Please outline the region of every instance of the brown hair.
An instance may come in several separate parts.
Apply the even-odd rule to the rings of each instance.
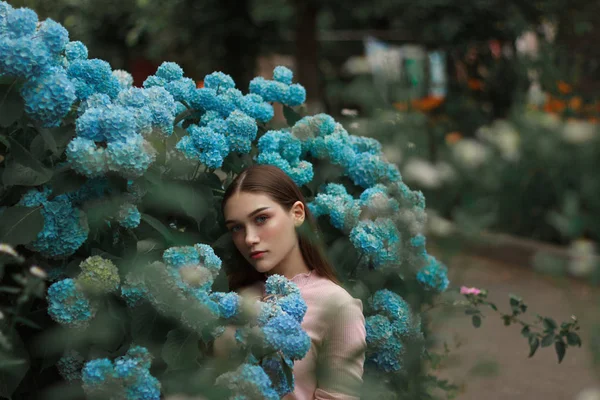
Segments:
[[[297,230],[300,251],[309,269],[317,272],[337,284],[340,284],[332,267],[326,258],[319,238],[316,220],[307,206],[304,196],[292,179],[283,171],[277,167],[269,165],[253,165],[241,172],[231,183],[226,190],[222,202],[222,210],[229,199],[235,194],[241,192],[258,193],[265,194],[282,206],[288,212],[296,201],[301,201],[305,207],[305,222]],[[234,291],[257,282],[266,280],[265,274],[259,272],[246,261],[233,245],[232,253],[226,267],[227,277],[229,284],[229,289]]]

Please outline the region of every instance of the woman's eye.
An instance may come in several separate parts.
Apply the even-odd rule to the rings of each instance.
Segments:
[[[230,227],[230,232],[234,233],[239,231],[242,228],[238,225],[237,225]]]
[[[261,224],[267,221],[268,217],[269,216],[261,215],[263,216],[259,216],[256,218],[256,222],[257,222]]]

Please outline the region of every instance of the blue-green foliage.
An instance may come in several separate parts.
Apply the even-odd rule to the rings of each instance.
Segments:
[[[59,323],[74,327],[81,326],[85,324],[94,317],[95,312],[90,302],[85,296],[81,289],[77,286],[74,280],[69,278],[57,282],[49,287],[47,297],[49,305],[48,312],[53,319]]]
[[[150,372],[151,357],[146,348],[135,346],[129,350],[125,356],[117,358],[114,362],[106,358],[92,360],[86,363],[82,373],[83,388],[88,395],[110,394],[110,398],[120,398],[128,400],[160,400],[160,382]]]
[[[111,228],[115,244],[125,235],[135,237],[141,222],[148,175],[161,174],[160,179],[171,179],[171,159],[191,160],[208,168],[207,176],[223,166],[227,157],[251,154],[243,159],[279,167],[300,186],[306,185],[315,194],[307,206],[321,222],[325,219],[345,236],[358,255],[355,276],[383,271],[421,285],[422,294],[430,296],[441,292],[449,286],[446,267],[426,252],[424,235],[425,201],[423,194],[407,187],[396,167],[385,159],[379,141],[352,135],[328,114],[302,117],[291,127],[274,131],[268,124],[274,116],[273,102],[291,107],[303,104],[307,95],[288,67],[275,67],[272,80],[258,77],[251,81],[247,95],[237,88],[232,78],[221,71],[206,75],[202,89],[174,62],[165,62],[143,82],[143,88],[132,87],[132,76],[124,71],[113,70],[106,61],[89,58],[85,44],[69,40],[67,31],[52,19],[39,23],[36,13],[26,8],[14,10],[7,2],[0,2],[0,76],[14,80],[24,101],[27,116],[43,127],[75,127],[59,163],[87,180],[81,188],[52,197],[52,184],[27,191],[18,205],[41,208],[44,226],[28,247],[48,258],[67,258],[79,250],[89,237],[84,211],[88,204],[113,196],[124,196],[114,215],[105,215],[105,224]],[[170,318],[177,319],[195,333],[204,335],[208,326],[215,336],[224,329],[209,324],[246,321],[236,332],[236,338],[248,356],[245,365],[220,377],[219,382],[233,390],[238,399],[278,398],[293,389],[293,383],[284,379],[283,362],[290,367],[310,348],[310,339],[301,326],[307,307],[296,286],[281,276],[271,276],[266,283],[266,298],[258,304],[257,318],[243,319],[244,300],[235,293],[213,291],[213,285],[221,268],[221,261],[207,243],[167,248],[160,260],[145,265],[147,271],[158,272],[162,283],[178,301],[194,310],[204,310],[207,318],[191,321],[161,301],[160,296],[138,271],[123,272],[123,282],[113,268],[102,268],[56,282],[48,290],[49,313],[56,322],[70,326],[82,327],[93,318],[97,304],[85,295],[91,283],[100,278],[102,291],[118,294],[131,309],[146,303]],[[366,321],[369,364],[385,372],[398,372],[402,367],[405,341],[422,334],[418,318],[398,294],[385,290],[374,293]],[[112,381],[120,384],[126,399],[152,399],[160,397],[160,383],[147,371],[151,364],[146,349],[132,348],[127,356],[116,360],[100,359],[87,362],[82,375],[85,391],[100,390]],[[344,177],[338,181],[324,180],[315,168],[332,163]],[[70,358],[60,361],[66,378],[75,376]],[[115,175],[128,185],[121,193],[114,185]],[[197,221],[199,233],[208,242],[203,221]],[[167,223],[161,234],[174,236]],[[265,354],[280,354],[284,356],[261,358]],[[226,188],[212,187],[214,195]],[[316,178],[325,184],[312,186]]]
[[[367,343],[368,347],[366,362],[374,365],[385,372],[392,372],[399,371],[403,365],[403,358],[405,354],[405,341],[418,339],[421,335],[419,319],[413,313],[409,305],[401,297],[387,289],[383,289],[376,292],[369,300],[369,306],[374,314],[366,318]]]
[[[37,234],[37,239],[30,244],[34,250],[47,257],[54,258],[65,257],[74,253],[86,240],[88,236],[88,229],[84,213],[73,205],[69,197],[65,194],[57,196],[49,201],[48,196],[52,193],[48,187],[41,192],[36,189],[32,189],[27,193],[23,197],[19,204],[29,207],[41,207],[43,218],[44,216],[44,228]]]

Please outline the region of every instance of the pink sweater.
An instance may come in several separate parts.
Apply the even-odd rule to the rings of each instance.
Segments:
[[[304,358],[294,363],[295,390],[294,394],[298,400],[358,399],[362,379],[366,345],[365,320],[362,311],[362,302],[350,296],[349,292],[314,271],[298,275],[291,279],[299,288],[302,296],[307,305],[307,311],[301,326],[311,338],[311,348]]]

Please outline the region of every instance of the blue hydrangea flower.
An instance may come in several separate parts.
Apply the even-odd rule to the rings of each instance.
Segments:
[[[300,323],[291,315],[283,312],[271,319],[262,328],[266,342],[272,347],[281,351],[285,357],[295,360],[300,359],[306,355],[310,347],[310,338],[306,332],[301,327]]]
[[[265,101],[274,102],[286,103],[287,98],[289,91],[289,86],[283,83],[275,81],[267,80],[261,77],[257,77],[251,80],[249,88],[251,93],[260,95]]]
[[[197,250],[197,249],[192,246],[182,246],[180,247],[172,247],[166,250],[163,254],[163,261],[169,266],[177,268],[184,266],[191,265],[196,265],[200,264],[200,255]]]
[[[358,221],[361,211],[360,203],[348,194],[344,186],[340,184],[330,183],[325,186],[324,192],[318,193],[314,200],[308,205],[316,218],[323,215],[329,215],[331,224],[336,228],[341,230],[348,231],[354,227]]]
[[[48,201],[48,197],[51,195],[52,191],[49,187],[42,187],[40,191],[33,189],[27,192],[21,199],[18,204],[27,207],[36,207],[44,204]]]
[[[120,90],[120,86],[117,78],[112,75],[112,71],[110,65],[105,61],[98,59],[86,59],[84,60],[76,60],[71,63],[67,70],[69,78],[72,79],[77,91],[77,95],[79,99],[83,100],[95,93],[103,93],[107,95],[112,99],[116,98]]]
[[[217,110],[219,106],[219,99],[216,90],[209,88],[206,87],[197,89],[191,96],[190,104],[194,109],[201,110]]]
[[[119,84],[120,89],[123,90],[130,88],[131,88],[134,82],[133,76],[128,72],[124,70],[118,69],[119,70],[114,70],[112,71],[112,75],[116,78]]]
[[[219,71],[217,71],[205,76],[204,82],[204,87],[215,90],[217,93],[221,93],[229,89],[235,88],[235,83],[231,77],[231,76]]]
[[[150,165],[155,159],[156,155],[156,151],[149,142],[148,142],[140,135],[127,138],[125,141],[109,142],[106,149],[106,154],[109,170],[114,171],[127,178],[133,179],[143,175]]]
[[[132,346],[126,353],[125,357],[134,360],[141,367],[146,369],[150,369],[153,357],[151,353],[149,352],[147,348],[140,346]]]
[[[178,80],[183,78],[183,70],[177,63],[173,62],[163,62],[157,70],[155,75],[160,78],[165,80],[165,82],[169,82]]]
[[[240,313],[240,298],[236,293],[232,292],[226,293],[219,292],[215,292],[210,295],[211,299],[218,304],[220,314],[221,318],[228,319],[232,318],[236,316]]]
[[[285,159],[277,152],[261,152],[256,159],[257,164],[263,164],[276,166],[282,170],[299,186],[305,185],[313,179],[314,173],[311,162],[303,161],[298,162],[294,165]]]
[[[366,340],[369,347],[373,348],[388,340],[393,334],[392,330],[392,326],[389,319],[382,315],[377,314],[372,316],[367,317],[365,321],[366,327]]]
[[[47,299],[49,304],[48,307],[48,313],[56,322],[73,327],[77,327],[83,325],[93,318],[95,313],[89,301],[84,295],[82,291],[77,287],[74,280],[69,278],[57,282],[51,285],[48,289]]]
[[[13,11],[13,7],[11,5],[4,1],[0,1],[0,35],[4,34],[6,29],[6,21],[8,14],[12,12]]]
[[[78,60],[84,60],[88,58],[88,50],[86,46],[82,42],[78,41],[70,41],[65,47],[65,55],[68,61],[71,63]]]
[[[417,279],[427,290],[431,290],[440,293],[446,290],[449,285],[449,280],[447,274],[448,271],[446,266],[440,262],[434,257],[429,255],[427,258],[427,264],[418,271],[417,275]]]
[[[135,117],[127,108],[117,105],[110,105],[103,109],[100,115],[100,126],[102,135],[107,142],[118,141],[126,141],[136,136],[137,132],[136,128],[137,128]]]
[[[167,91],[172,95],[175,101],[184,101],[188,102],[194,95],[196,91],[196,83],[192,79],[188,78],[182,78],[177,80],[169,82],[164,86]]]
[[[293,84],[288,86],[287,90],[283,99],[282,103],[291,107],[296,106],[303,104],[306,100],[306,90],[302,85],[298,84]]]
[[[357,154],[353,159],[347,170],[348,175],[354,182],[356,184],[365,188],[373,186],[379,183],[386,183],[400,180],[401,176],[396,166],[390,163],[385,162],[380,156],[366,152]]]
[[[258,150],[265,153],[272,152],[280,154],[283,158],[289,162],[293,162],[298,160],[301,154],[302,148],[300,140],[291,135],[291,133],[287,131],[276,130],[272,130],[265,133],[258,141]]]
[[[107,160],[104,148],[97,147],[94,141],[81,137],[76,137],[69,143],[66,149],[67,160],[73,169],[78,173],[86,176],[90,178],[102,176],[108,171],[108,167]]]
[[[226,137],[222,134],[216,132],[208,127],[200,127],[193,125],[188,128],[189,139],[183,138],[176,146],[187,158],[198,160],[210,168],[221,168],[224,158],[229,154],[229,148]]]
[[[128,203],[124,203],[121,207],[119,211],[118,217],[118,221],[121,226],[128,229],[133,229],[139,226],[141,219],[141,215],[139,211],[135,205]]]
[[[82,371],[82,378],[84,387],[95,388],[99,386],[108,380],[112,379],[113,371],[113,365],[112,361],[106,358],[92,360],[86,363]]]
[[[216,381],[217,385],[224,387],[230,390],[235,399],[244,397],[249,400],[277,400],[281,397],[273,387],[270,378],[260,366],[247,364],[245,363],[235,370],[224,374],[218,377]]]
[[[135,381],[130,385],[125,388],[126,398],[131,399],[158,400],[161,398],[160,392],[161,386],[157,378],[151,375],[149,371],[145,369],[137,370],[137,375]]]
[[[121,285],[121,295],[125,300],[129,307],[134,307],[138,305],[142,300],[146,298],[148,292],[146,288],[143,283],[135,279],[130,275],[128,275],[125,280],[125,283]]]
[[[293,375],[291,375],[291,381],[288,382],[288,379],[284,371],[284,362],[278,354],[273,356],[266,356],[260,364],[271,380],[273,387],[280,397],[284,397],[285,395],[294,391],[295,383]],[[289,362],[287,366],[292,369],[293,363]]]
[[[13,9],[6,15],[5,30],[6,28],[5,34],[10,38],[20,38],[26,36],[30,36],[34,34],[36,30],[38,21],[38,16],[32,9],[23,7],[21,8]]]
[[[12,39],[6,36],[0,36],[0,69],[3,75],[26,78],[30,78],[49,66],[51,60],[47,48],[40,40],[29,37],[21,37],[16,39]]]
[[[350,233],[350,240],[356,249],[363,253],[376,269],[381,267],[399,262],[400,252],[400,233],[391,219],[387,218],[378,218],[374,221],[370,220],[362,220],[354,227]]]
[[[299,323],[301,323],[307,311],[307,307],[305,302],[299,293],[297,294],[291,294],[284,297],[280,299],[277,303],[283,311],[295,319]]]
[[[70,111],[72,105],[76,99],[75,89],[68,78],[64,70],[60,68],[44,74],[28,81],[22,87],[21,94],[25,103],[25,111],[34,120],[40,121],[43,127],[56,127],[60,125],[64,116]]]
[[[69,33],[62,25],[49,18],[42,22],[36,36],[39,36],[51,52],[55,54],[60,53],[65,50],[66,45],[69,43]]]
[[[401,341],[395,337],[391,337],[389,340],[385,341],[381,347],[374,351],[368,349],[365,362],[368,366],[370,364],[385,372],[396,372],[402,369],[403,364],[402,360],[405,353],[404,347]]]
[[[236,110],[229,115],[225,121],[228,138],[240,138],[252,141],[256,138],[258,128],[255,119],[241,112]],[[231,151],[239,151],[238,149],[232,147]]]
[[[262,97],[256,94],[251,93],[246,95],[241,99],[239,101],[238,106],[241,111],[253,118],[257,121],[265,123],[270,121],[274,116],[274,111],[273,106],[269,103],[264,101]]]
[[[358,153],[363,153],[365,152],[377,155],[382,153],[382,148],[381,143],[377,140],[373,138],[360,136],[350,135],[349,139],[354,151]]]
[[[239,103],[243,102],[243,95],[240,90],[234,88],[230,88],[218,94],[217,99],[218,101],[216,109],[223,117],[227,117],[231,113],[237,108]]]
[[[276,81],[283,83],[287,85],[291,85],[292,83],[293,76],[293,72],[288,68],[284,66],[276,66],[273,72],[273,79]]]
[[[104,107],[108,106],[112,103],[110,97],[104,94],[100,93],[95,93],[89,97],[85,100],[80,102],[77,112],[80,117],[84,114],[87,110],[95,108],[101,109]],[[99,122],[99,116],[93,119]],[[76,133],[80,136],[85,136],[78,133]],[[97,122],[96,125],[100,125]],[[79,121],[76,122],[79,123]]]
[[[41,211],[44,219],[44,227],[38,234],[36,240],[30,243],[30,246],[44,256],[51,258],[60,258],[70,256],[87,240],[88,232],[87,220],[84,213],[73,206],[70,199],[66,194],[60,195],[51,200],[43,200],[43,196],[47,196],[46,192],[41,193],[34,189],[32,195],[23,197],[21,205],[35,204],[35,201],[42,201],[39,205],[43,206]]]

